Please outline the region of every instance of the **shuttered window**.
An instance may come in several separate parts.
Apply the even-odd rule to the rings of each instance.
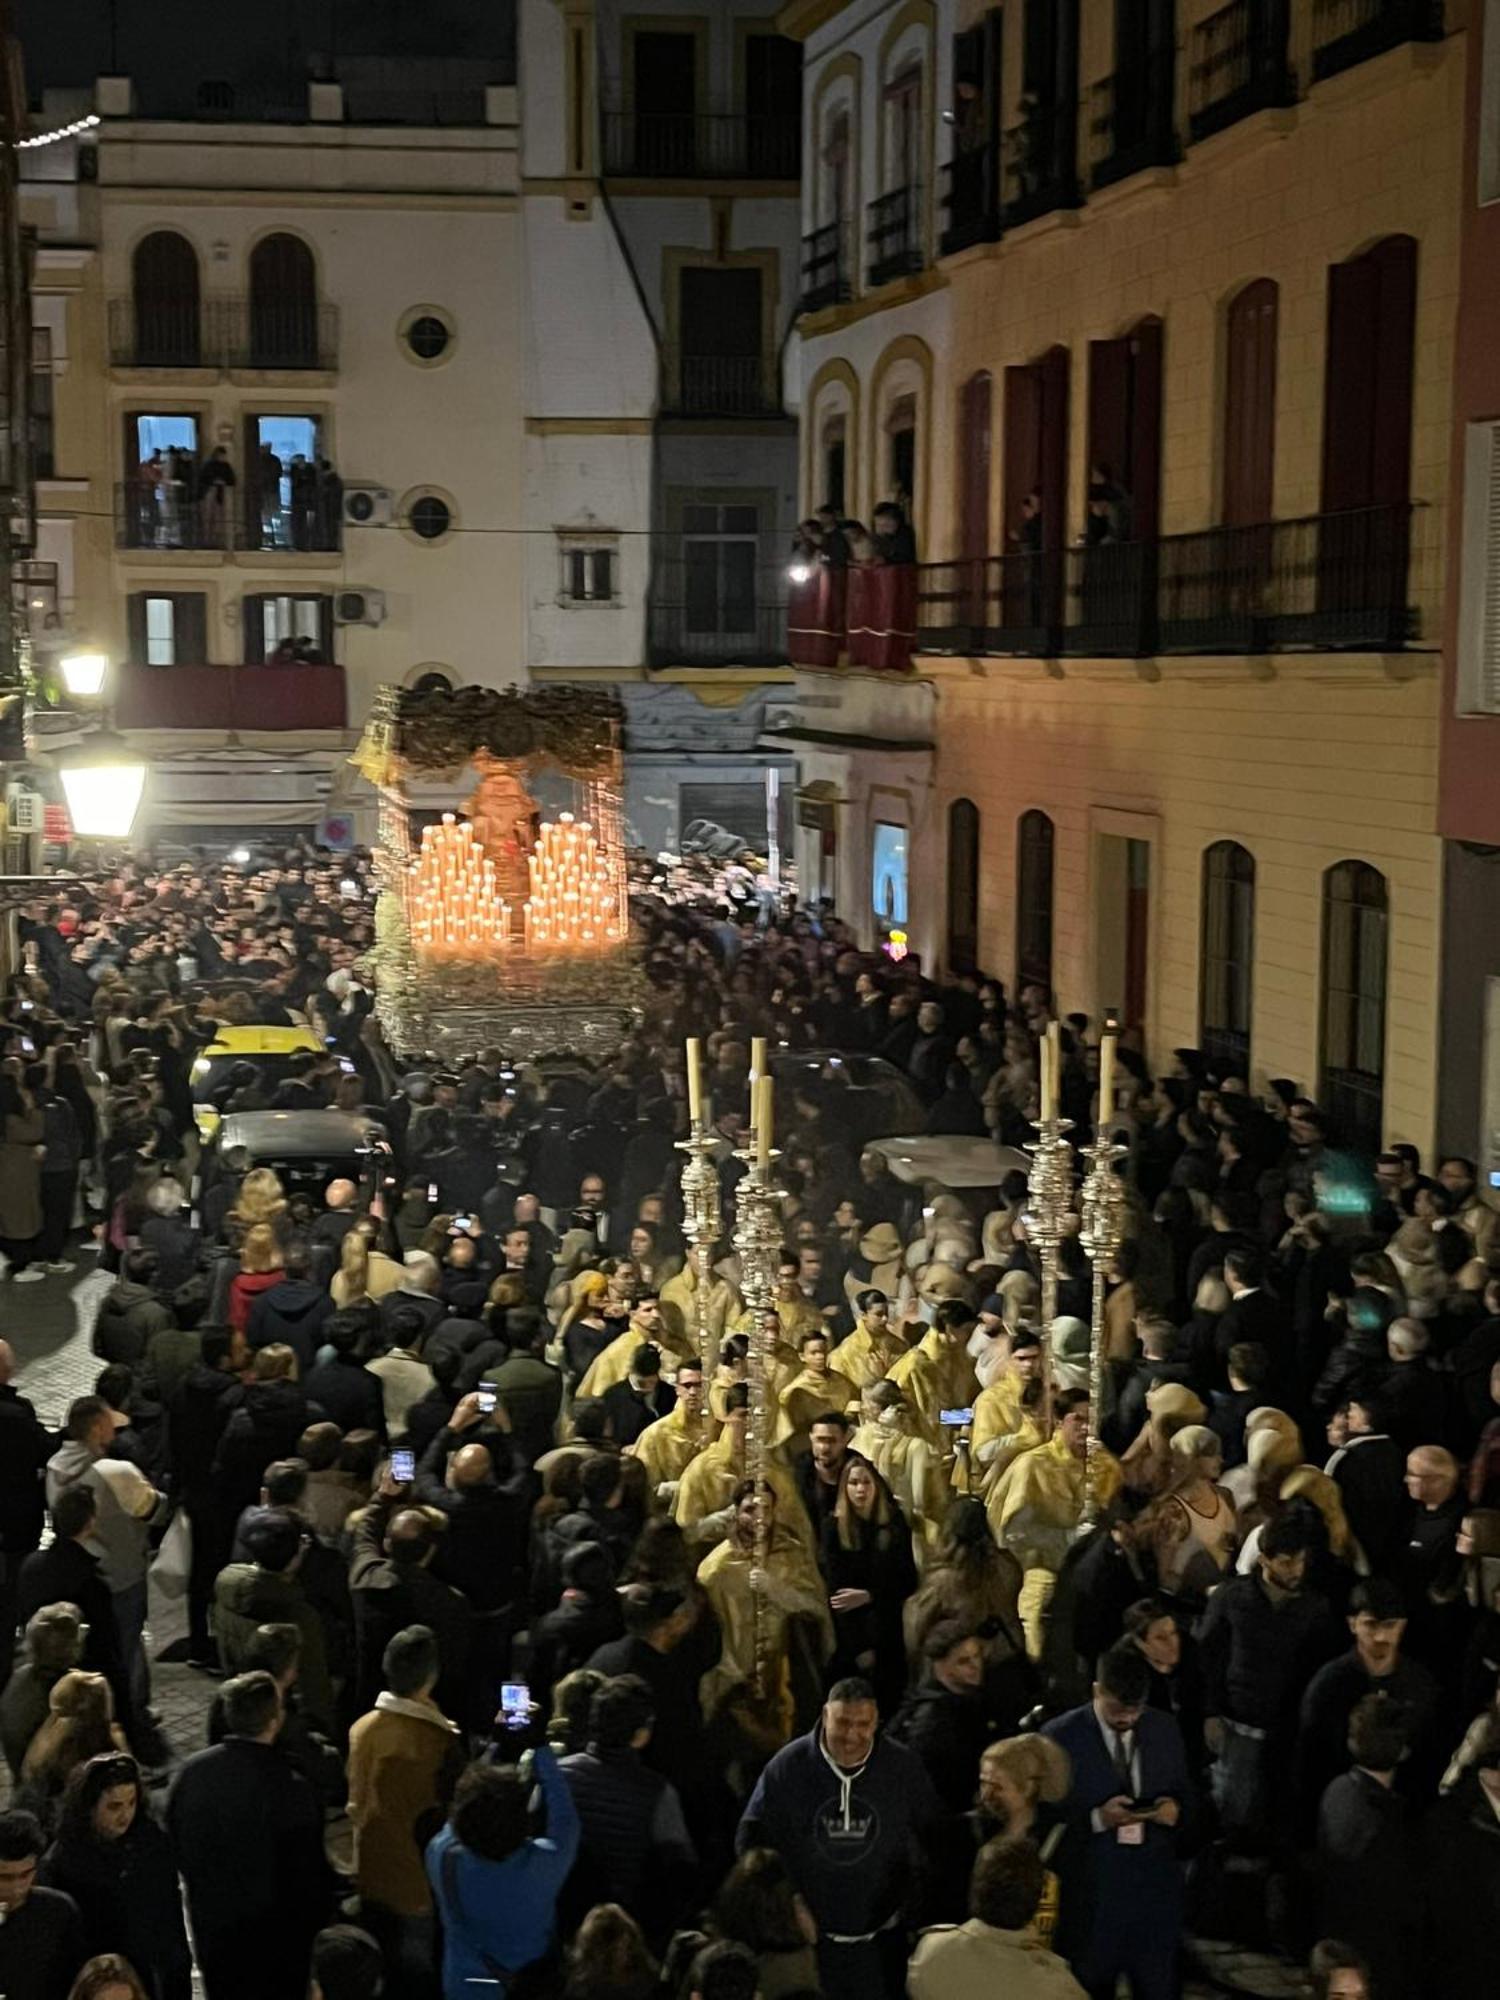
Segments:
[[[1459,713],[1500,714],[1500,422],[1471,422],[1466,434],[1457,700]]]

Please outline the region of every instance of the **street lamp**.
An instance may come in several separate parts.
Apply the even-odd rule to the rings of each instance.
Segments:
[[[60,753],[56,759],[74,833],[82,838],[125,839],[130,834],[142,799],[147,765],[133,754],[124,740],[108,730],[92,731],[77,748]]]
[[[60,662],[60,670],[67,693],[74,698],[95,699],[102,694],[108,666],[107,656],[101,652],[84,650],[64,655]]]

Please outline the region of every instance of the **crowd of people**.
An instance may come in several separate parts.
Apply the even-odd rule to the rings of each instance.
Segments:
[[[125,490],[131,546],[154,548],[202,548],[251,547],[335,552],[342,544],[343,479],[326,456],[293,453],[284,460],[269,443],[261,442],[252,464],[244,517],[235,519],[238,477],[227,446],[217,445],[203,458],[181,443],[155,447],[141,459]]]
[[[7,1290],[102,1263],[94,1389],[44,1422],[0,1341],[0,1615],[19,1645],[0,1702],[12,1805],[0,1815],[0,1991],[18,2000],[187,2000],[195,1961],[209,2000],[371,2000],[375,1993],[755,2000],[1175,1995],[1193,1939],[1230,1939],[1295,1961],[1329,2000],[1404,2000],[1488,1990],[1500,1870],[1500,1228],[1466,1159],[1354,1158],[1292,1079],[1256,1095],[1191,1049],[1159,1076],[1125,1046],[1108,1124],[1127,1144],[1128,1232],[1108,1273],[1102,1403],[1090,1405],[1090,1266],[1067,1234],[1050,1324],[1021,1173],[978,1195],[900,1180],[876,1144],[889,1064],[930,1134],[1028,1138],[1050,995],[862,952],[829,910],[792,910],[747,869],[638,868],[635,905],[648,1000],[607,1063],[512,1063],[498,1047],[414,1069],[383,1043],[362,965],[374,933],[369,857],[288,854],[262,866],[126,864],[29,910],[0,1028],[0,1237]],[[361,1112],[385,1135],[368,1175],[308,1180],[199,1138],[197,1057],[223,1027],[304,1020],[320,1042],[276,1072],[249,1059],[217,1084],[210,1109]],[[752,1311],[732,1239],[753,1037],[774,1049],[783,1243],[772,1302]],[[701,1267],[682,1236],[687,1036],[703,1038],[725,1233]],[[183,1656],[212,1681],[205,1742],[171,1744],[152,1706],[151,1602],[185,1603]],[[1061,1108],[1086,1138],[1098,1116],[1096,1024],[1064,1022]],[[747,1437],[763,1367],[764,1461]]]

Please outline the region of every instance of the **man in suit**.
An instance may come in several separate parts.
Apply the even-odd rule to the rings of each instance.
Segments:
[[[1224,1277],[1232,1299],[1215,1332],[1215,1347],[1224,1378],[1211,1386],[1222,1389],[1227,1386],[1227,1361],[1230,1348],[1239,1343],[1254,1343],[1264,1348],[1270,1365],[1266,1385],[1267,1397],[1282,1409],[1293,1409],[1298,1390],[1295,1345],[1288,1308],[1265,1288],[1266,1273],[1264,1257],[1258,1248],[1235,1246],[1224,1253]]]
[[[1113,2000],[1120,1975],[1126,1975],[1134,2000],[1173,2000],[1179,1989],[1178,1959],[1183,1917],[1183,1883],[1178,1851],[1183,1825],[1193,1803],[1184,1744],[1175,1717],[1148,1705],[1150,1669],[1141,1651],[1122,1642],[1100,1656],[1091,1701],[1047,1723],[1043,1731],[1067,1752],[1073,1777],[1064,1808],[1067,1829],[1057,1858],[1062,1889],[1058,1947],[1094,2000]]]

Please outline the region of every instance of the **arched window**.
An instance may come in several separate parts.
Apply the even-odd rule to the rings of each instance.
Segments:
[[[134,360],[137,365],[179,367],[198,365],[201,359],[201,318],[199,262],[193,244],[178,232],[162,230],[149,234],[137,245],[133,258]]]
[[[1203,854],[1200,944],[1200,1046],[1218,1071],[1248,1077],[1250,1047],[1255,916],[1255,860],[1246,848],[1234,841],[1219,841],[1208,847]]]
[[[316,368],[319,364],[318,315],[316,272],[312,253],[305,243],[289,234],[275,234],[262,239],[251,252],[249,272],[250,366],[272,368]]]
[[[948,815],[948,919],[947,968],[949,975],[974,969],[978,960],[980,816],[977,806],[965,797],[951,802]]]
[[[1035,983],[1050,993],[1052,988],[1053,892],[1055,828],[1048,814],[1034,809],[1022,814],[1018,823],[1016,881],[1016,988]]]
[[[1388,886],[1383,874],[1365,861],[1345,860],[1326,871],[1323,880],[1323,977],[1320,1098],[1330,1118],[1336,1143],[1371,1154],[1378,1152],[1382,1137],[1388,931]]]

